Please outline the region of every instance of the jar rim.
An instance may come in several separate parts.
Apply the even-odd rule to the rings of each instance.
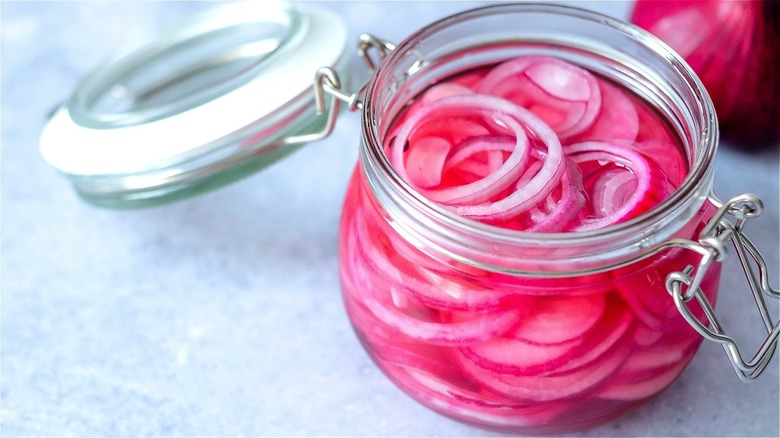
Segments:
[[[294,40],[306,31],[308,17],[296,10],[280,4],[268,10],[265,22],[246,14],[245,8],[234,12],[226,8],[205,12],[160,35],[155,35],[122,48],[109,60],[81,79],[72,92],[66,104],[73,119],[81,125],[100,129],[147,124],[200,106],[240,87],[261,73],[278,56],[289,48]],[[153,76],[155,65],[166,65],[166,72]]]
[[[599,13],[571,6],[531,3],[515,3],[485,6],[458,13],[432,23],[406,38],[388,56],[367,85],[362,119],[363,135],[361,154],[364,170],[374,190],[389,190],[388,184],[397,186],[416,209],[448,230],[455,230],[500,244],[563,247],[586,245],[625,235],[650,235],[661,226],[668,216],[686,202],[699,202],[687,210],[698,211],[711,186],[714,160],[718,139],[717,119],[712,102],[702,83],[686,62],[667,45],[649,33],[633,25]],[[648,212],[625,222],[599,229],[576,232],[537,233],[500,228],[463,217],[427,199],[400,177],[384,152],[376,118],[381,116],[382,109],[376,106],[378,93],[392,66],[400,61],[407,52],[413,51],[420,41],[453,25],[481,17],[510,13],[541,13],[588,21],[608,27],[640,43],[665,61],[684,82],[695,97],[695,116],[701,124],[699,143],[694,145],[697,153],[683,182],[669,197]],[[645,247],[649,242],[639,243],[635,240],[627,245]],[[388,181],[380,181],[375,177],[379,173],[386,175]]]

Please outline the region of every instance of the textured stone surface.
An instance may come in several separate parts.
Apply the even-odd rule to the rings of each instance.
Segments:
[[[358,114],[344,114],[330,139],[311,145],[277,166],[218,191],[171,205],[136,211],[112,211],[89,206],[76,198],[65,180],[43,162],[36,147],[47,112],[65,98],[78,79],[120,44],[166,25],[192,11],[211,7],[206,3],[2,2],[2,350],[0,422],[2,436],[491,436],[495,434],[457,423],[427,410],[401,393],[375,368],[353,335],[340,301],[336,257],[337,222],[346,182],[357,156]],[[680,379],[657,399],[619,421],[578,435],[587,436],[778,436],[778,358],[759,384],[745,385],[736,380],[719,346],[706,344]],[[717,162],[717,192],[724,197],[750,190],[766,199],[767,216],[752,228],[778,277],[778,152],[746,155],[722,147]],[[452,11],[469,8],[472,3],[355,3],[321,3],[342,13],[353,36],[365,30],[396,41],[425,24]],[[731,267],[724,276],[720,306],[728,327],[754,346],[759,330],[740,272]],[[614,2],[580,3],[624,18],[630,4]]]

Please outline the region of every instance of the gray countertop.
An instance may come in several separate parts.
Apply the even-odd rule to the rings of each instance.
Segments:
[[[285,162],[225,188],[170,205],[143,210],[115,211],[93,207],[78,199],[65,180],[40,158],[37,141],[48,112],[67,96],[78,79],[119,44],[169,24],[189,12],[212,6],[206,3],[146,2],[2,2],[2,341],[1,434],[5,436],[496,436],[435,414],[404,395],[379,372],[357,342],[342,307],[337,272],[337,223],[347,179],[356,160],[359,130],[357,113],[343,114],[332,136],[291,156]],[[582,436],[778,436],[778,358],[758,383],[746,385],[737,380],[720,347],[706,342],[679,380],[653,401],[614,423],[578,434]],[[778,148],[747,155],[725,145],[717,155],[717,193],[723,198],[749,190],[765,199],[767,213],[749,229],[763,250],[778,284]],[[350,25],[350,36],[366,31],[397,41],[421,26],[454,11],[472,7],[473,3],[424,3],[326,2],[318,6],[339,11]],[[729,262],[725,270],[719,307],[726,326],[753,349],[762,331],[739,267]],[[625,19],[630,4],[615,2],[579,3]]]

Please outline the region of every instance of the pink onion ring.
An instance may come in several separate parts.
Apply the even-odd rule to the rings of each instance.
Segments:
[[[476,202],[484,202],[509,186],[519,175],[527,155],[528,138],[523,128],[508,115],[500,110],[514,106],[502,100],[485,96],[469,95],[457,95],[439,99],[421,107],[416,113],[412,114],[400,128],[391,150],[391,161],[401,177],[408,182],[411,182],[403,157],[405,143],[419,125],[427,121],[429,117],[443,116],[435,113],[444,111],[470,115],[477,114],[494,117],[515,134],[515,145],[510,156],[496,172],[474,183],[451,188],[427,190],[416,186],[418,191],[432,201],[444,204],[452,204]],[[495,113],[485,113],[491,110]]]
[[[629,147],[611,143],[593,141],[571,145],[566,148],[566,152],[572,161],[579,164],[589,161],[610,162],[622,167],[631,172],[636,179],[636,188],[629,198],[617,208],[610,209],[612,213],[596,219],[585,219],[580,225],[576,227],[574,231],[584,231],[601,228],[620,222],[633,213],[646,197],[651,188],[650,167],[646,159]]]
[[[484,202],[507,187],[522,171],[528,148],[526,129],[535,135],[547,149],[546,158],[539,172],[526,184],[503,199],[481,205],[454,205],[453,210],[463,217],[486,217],[494,220],[510,217],[528,210],[548,195],[561,179],[564,171],[562,150],[558,138],[547,125],[527,110],[495,97],[478,95],[458,95],[440,99],[421,107],[407,118],[399,130],[390,152],[390,160],[402,178],[410,182],[404,161],[404,149],[407,140],[419,126],[430,117],[439,117],[454,115],[479,115],[490,117],[497,123],[515,134],[516,144],[512,154],[496,172],[474,183],[456,187],[436,190],[417,189],[420,193],[435,202],[446,204],[462,204],[468,202]]]
[[[398,246],[394,246],[386,251],[374,242],[368,230],[363,214],[356,211],[352,232],[357,242],[355,253],[364,260],[356,264],[366,270],[371,269],[373,277],[373,283],[365,285],[365,289],[382,290],[382,286],[398,285],[395,290],[429,307],[442,310],[482,311],[495,311],[500,305],[502,299],[511,293],[470,287],[464,282],[449,281],[440,274],[432,272],[426,278],[403,271],[399,263],[404,263],[407,257],[393,257],[392,250],[398,251]],[[418,267],[417,275],[426,268]],[[390,292],[377,292],[381,294]]]
[[[531,215],[531,219],[534,224],[526,228],[525,231],[532,232],[555,232],[565,230],[584,208],[585,204],[585,199],[580,188],[582,179],[579,171],[571,161],[561,180],[561,192],[560,199],[556,202],[550,197],[547,198],[548,202],[552,202],[553,206],[548,213],[544,213],[537,209],[532,210]]]
[[[489,94],[504,98],[532,111],[548,123],[562,140],[575,136],[590,128],[600,111],[602,100],[598,83],[591,73],[570,63],[558,59],[545,56],[530,56],[510,60],[492,69],[483,80],[478,89],[480,93]]]

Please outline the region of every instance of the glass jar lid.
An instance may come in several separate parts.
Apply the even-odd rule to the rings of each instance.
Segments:
[[[323,10],[294,8],[283,2],[246,2],[230,4],[198,15],[161,35],[130,45],[82,79],[70,96],[52,115],[44,128],[40,142],[41,154],[50,164],[68,176],[81,196],[97,204],[122,207],[159,203],[219,186],[254,172],[289,153],[295,147],[281,146],[285,137],[314,130],[322,122],[316,113],[312,85],[315,72],[322,65],[345,71],[347,30],[341,18]]]

